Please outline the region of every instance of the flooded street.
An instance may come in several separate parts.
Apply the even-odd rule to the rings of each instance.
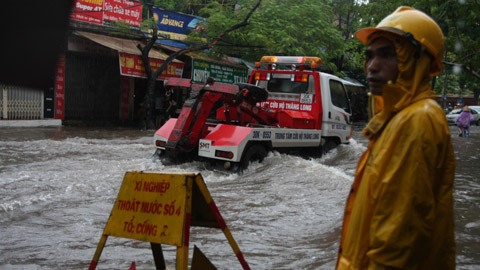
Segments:
[[[351,144],[342,146],[321,158],[308,160],[293,155],[270,153],[263,163],[252,163],[244,175],[208,171],[201,162],[196,162],[173,166],[164,166],[161,161],[151,159],[153,152],[153,132],[117,128],[101,129],[70,127],[34,128],[0,128],[0,269],[88,269],[115,200],[125,173],[130,170],[157,171],[200,171],[214,200],[251,268],[256,269],[334,269],[345,200],[350,188],[357,161],[366,147],[366,141],[360,134],[361,126],[357,126]],[[457,163],[455,183],[455,205],[457,252],[457,269],[480,269],[480,127],[473,126],[470,138],[456,137],[456,128],[451,128]],[[100,259],[97,269],[128,269],[132,261],[136,261],[137,269],[155,269],[149,244],[133,240],[109,237]],[[242,269],[221,230],[195,227],[191,231],[190,258],[195,244],[219,269]],[[168,268],[174,269],[175,248],[163,245]]]

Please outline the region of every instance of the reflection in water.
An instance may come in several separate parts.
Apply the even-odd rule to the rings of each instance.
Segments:
[[[0,129],[0,255],[0,269],[86,269],[93,255],[114,202],[125,171],[133,170],[156,171],[201,171],[209,190],[252,269],[330,269],[334,267],[345,199],[350,187],[358,158],[365,149],[366,142],[359,134],[361,127],[357,127],[351,144],[340,147],[322,158],[308,159],[277,153],[270,153],[263,163],[253,163],[244,175],[228,174],[206,170],[201,162],[167,166],[150,158],[153,153],[153,131],[141,131],[125,129],[59,128],[16,128]],[[480,156],[480,128],[475,126],[469,139],[452,136],[457,160],[455,200],[457,251],[457,269],[478,269],[480,265],[480,194],[478,160]],[[100,259],[99,269],[127,269],[133,260],[140,269],[154,268],[149,244],[131,240],[110,237]],[[241,269],[222,232],[216,229],[194,227],[191,234],[191,248],[196,244],[219,269]],[[163,246],[168,268],[174,268],[175,248]]]
[[[455,218],[457,249],[457,269],[479,269],[480,263],[480,185],[479,179],[480,171],[480,128],[476,126],[472,127],[470,139],[456,136],[458,130],[452,126],[451,131],[456,158],[456,167],[455,190],[454,196],[455,202]]]

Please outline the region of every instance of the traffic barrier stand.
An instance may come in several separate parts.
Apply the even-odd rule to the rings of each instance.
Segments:
[[[150,242],[156,269],[166,269],[161,244],[176,246],[176,270],[188,270],[188,261],[190,230],[191,226],[218,228],[222,230],[235,254],[243,269],[250,269],[244,257],[226,224],[210,194],[200,173],[168,173],[131,171],[126,173],[116,200],[88,270],[95,270],[108,237],[112,236]],[[216,269],[200,250],[195,245],[191,269]],[[136,269],[135,261],[129,269]]]

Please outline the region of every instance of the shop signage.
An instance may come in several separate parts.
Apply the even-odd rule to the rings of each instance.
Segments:
[[[136,1],[122,0],[75,0],[71,18],[75,20],[102,25],[105,24],[112,24],[116,22],[122,22],[139,29],[142,17],[142,4]]]
[[[195,32],[204,31],[204,28],[198,23],[203,22],[204,18],[192,16],[161,9],[155,8],[153,10],[156,23],[157,21],[158,33],[165,36],[169,39],[178,40],[182,40],[186,39],[187,35],[192,32],[195,31]]]
[[[247,73],[248,73],[246,68],[237,67],[196,59],[192,59],[192,82],[197,83],[205,83],[208,77],[212,77],[219,82],[226,83],[247,83]]]
[[[147,76],[143,63],[141,56],[135,55],[119,52],[119,56],[120,66],[121,75],[126,76],[131,76],[136,77],[147,78]],[[159,76],[157,79],[163,79],[168,77],[172,77],[181,78],[183,72],[183,68],[184,64],[182,63],[171,62],[163,72]],[[151,67],[155,70],[159,68],[163,64],[164,60],[152,58],[149,58]]]

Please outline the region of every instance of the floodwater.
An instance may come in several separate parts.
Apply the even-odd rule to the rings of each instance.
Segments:
[[[308,160],[293,155],[270,153],[263,163],[253,163],[243,175],[221,173],[207,170],[200,161],[167,167],[160,161],[151,159],[153,151],[153,132],[124,129],[97,129],[72,127],[38,128],[0,128],[0,269],[87,269],[92,259],[126,171],[200,171],[214,200],[247,261],[251,269],[334,269],[345,199],[352,183],[357,160],[366,147],[366,141],[359,135],[362,125],[355,128],[354,138],[349,145],[344,145],[321,158]],[[480,263],[480,127],[475,126],[469,139],[452,135],[457,161],[455,189],[455,212],[457,251],[457,269],[480,269]],[[149,243],[109,236],[99,262],[97,269],[128,269],[133,260],[138,269],[155,269]],[[220,269],[242,269],[222,232],[217,229],[192,227],[190,242],[190,259],[195,245]],[[175,247],[163,245],[168,269],[175,269]],[[452,133],[457,134],[453,126]]]

